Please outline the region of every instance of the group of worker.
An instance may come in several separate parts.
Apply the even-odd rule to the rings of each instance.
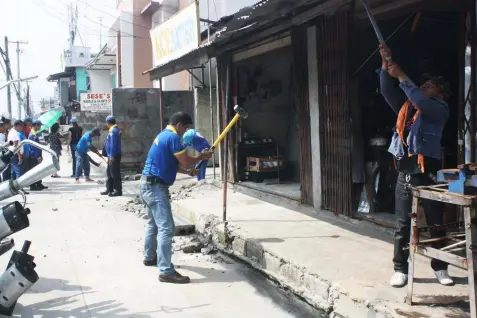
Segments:
[[[110,115],[106,117],[106,125],[108,129],[108,133],[105,146],[101,154],[93,144],[93,138],[102,136],[100,128],[95,128],[83,134],[83,129],[80,127],[76,118],[71,118],[72,126],[69,130],[68,145],[73,160],[72,165],[73,171],[72,178],[73,176],[78,184],[80,180],[84,173],[85,181],[90,182],[95,181],[90,178],[90,163],[99,166],[88,154],[88,150],[107,160],[107,175],[106,190],[100,194],[112,197],[122,196],[121,166],[121,133],[116,121],[115,117]]]
[[[10,119],[3,117],[0,120],[0,145],[4,145],[7,143],[16,148],[20,142],[26,139],[39,143],[39,135],[42,125],[41,121],[32,119],[28,117],[23,120],[14,120],[13,126]],[[26,172],[38,165],[42,160],[42,151],[36,147],[32,147],[24,144],[12,159],[11,165],[3,172],[2,177],[3,182],[11,179],[14,180],[22,176]],[[47,189],[43,184],[41,180],[29,186],[31,191],[41,191]]]

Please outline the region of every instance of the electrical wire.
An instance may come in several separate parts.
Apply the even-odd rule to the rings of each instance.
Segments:
[[[91,8],[96,11],[106,14],[114,18],[117,18],[117,16],[103,10],[98,9],[86,2],[82,0],[76,0],[79,2]],[[119,21],[126,23],[132,24],[132,25],[140,27],[145,29],[150,30],[150,27],[146,27],[142,25],[132,22],[126,21],[120,18],[119,17]]]

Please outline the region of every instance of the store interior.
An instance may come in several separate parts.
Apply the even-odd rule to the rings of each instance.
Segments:
[[[236,72],[238,99],[239,105],[248,112],[249,118],[240,122],[240,135],[237,164],[240,185],[272,194],[278,195],[299,201],[301,197],[300,186],[300,171],[297,110],[293,96],[293,60],[291,47],[285,47],[257,56],[236,62]]]

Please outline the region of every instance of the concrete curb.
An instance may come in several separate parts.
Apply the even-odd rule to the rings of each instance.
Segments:
[[[362,318],[367,317],[374,318],[397,317],[395,313],[382,302],[373,303],[354,298],[338,284],[332,282],[295,264],[289,259],[285,259],[268,251],[257,241],[238,235],[229,225],[226,236],[224,229],[224,223],[218,220],[215,216],[197,213],[182,205],[180,201],[172,202],[173,213],[195,224],[196,230],[200,233],[212,238],[217,247],[224,252],[232,255],[246,262],[275,280],[284,288],[289,290],[317,309],[323,310],[331,317],[357,317]]]

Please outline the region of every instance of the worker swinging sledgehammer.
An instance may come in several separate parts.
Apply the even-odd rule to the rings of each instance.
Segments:
[[[393,259],[395,272],[390,281],[390,285],[394,287],[402,287],[407,284],[411,213],[413,196],[411,187],[434,185],[437,172],[441,167],[441,139],[445,125],[449,117],[449,108],[446,100],[450,92],[449,83],[441,77],[428,77],[422,86],[418,87],[391,58],[391,51],[386,44],[380,44],[380,51],[382,62],[382,67],[380,71],[380,80],[381,92],[386,101],[397,115],[397,120],[393,137],[388,151],[394,156],[397,170],[399,173],[396,188],[395,208],[396,224]],[[437,201],[423,200],[423,206],[428,226],[443,225],[443,204]],[[448,272],[448,264],[439,260],[432,259],[431,266],[440,284],[445,285],[452,285],[453,281]],[[440,229],[430,232],[432,238],[445,237],[445,230]],[[442,241],[435,244],[434,248],[442,248]],[[397,88],[395,80],[398,80],[400,89]]]
[[[234,117],[226,127],[221,134],[214,143],[212,147],[209,150],[212,152],[216,151],[215,150],[224,139],[230,131],[238,122],[241,118],[245,119],[248,118],[248,113],[242,108],[237,105],[233,108],[236,113]],[[203,161],[196,166],[196,173],[201,169],[204,164],[206,165],[207,163]]]

